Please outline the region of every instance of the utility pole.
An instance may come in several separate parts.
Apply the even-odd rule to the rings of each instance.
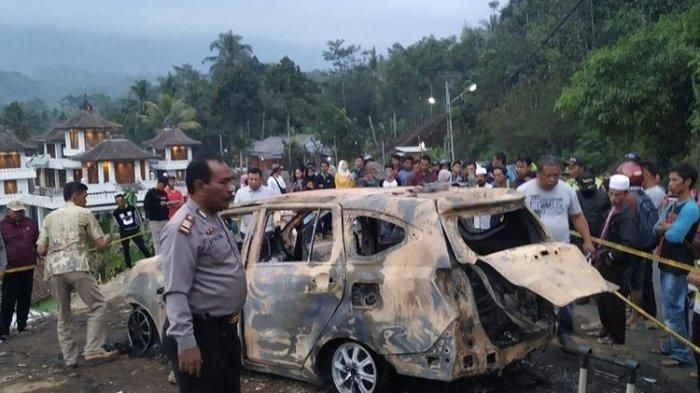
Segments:
[[[449,137],[450,148],[451,158],[451,162],[455,162],[454,139],[453,130],[452,126],[451,99],[449,91],[449,84],[447,80],[445,80],[446,107],[447,115],[447,130]]]

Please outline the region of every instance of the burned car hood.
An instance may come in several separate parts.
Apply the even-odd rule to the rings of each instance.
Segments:
[[[489,265],[509,281],[515,285],[527,288],[557,306],[562,307],[580,298],[604,292],[615,291],[617,287],[603,279],[597,270],[589,264],[576,246],[563,243],[544,243],[524,246],[499,252],[485,256],[478,256],[479,260]]]

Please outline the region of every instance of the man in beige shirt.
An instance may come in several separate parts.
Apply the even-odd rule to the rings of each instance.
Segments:
[[[98,250],[107,247],[111,237],[104,234],[92,212],[85,208],[87,201],[87,186],[78,182],[70,182],[65,185],[64,190],[65,205],[47,215],[43,223],[37,243],[37,251],[39,255],[46,256],[45,265],[51,277],[52,293],[57,303],[58,311],[57,333],[65,364],[70,367],[77,367],[79,352],[72,331],[71,293],[75,290],[88,307],[87,338],[83,355],[86,361],[110,358],[117,355],[117,351],[108,351],[103,348],[106,341],[106,333],[104,317],[106,306],[105,302],[90,271],[88,253],[92,243]]]

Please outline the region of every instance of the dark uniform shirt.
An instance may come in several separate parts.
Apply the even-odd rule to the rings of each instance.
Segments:
[[[245,271],[235,241],[220,217],[205,212],[190,198],[165,226],[162,233],[161,259],[164,278],[166,310],[170,326],[166,333],[177,341],[179,352],[197,346],[193,329],[192,314],[219,316],[231,315],[240,311],[247,293]]]
[[[161,202],[167,202],[167,195],[165,191],[161,191],[155,188],[153,188],[148,190],[144,198],[144,207],[146,218],[152,221],[164,221],[168,220],[168,206],[161,206]]]
[[[325,178],[323,174],[318,174],[315,179],[316,187],[316,189],[334,189],[335,187],[335,180],[333,176],[329,174],[325,175]]]

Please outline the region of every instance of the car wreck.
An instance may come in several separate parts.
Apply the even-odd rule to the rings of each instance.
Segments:
[[[414,188],[327,190],[286,194],[258,203],[241,205],[222,213],[238,241],[247,275],[248,295],[239,325],[243,362],[246,368],[317,383],[329,383],[341,392],[378,392],[392,374],[447,381],[498,371],[548,344],[555,335],[555,307],[567,305],[576,299],[613,289],[572,245],[555,242],[536,216],[525,207],[523,194],[504,189]],[[124,300],[134,308],[128,322],[130,340],[137,349],[144,350],[159,340],[166,315],[158,291],[162,284],[157,257],[141,261],[129,272],[124,285]]]

